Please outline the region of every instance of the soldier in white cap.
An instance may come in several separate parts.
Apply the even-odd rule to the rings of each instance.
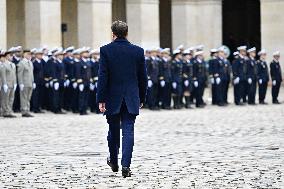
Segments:
[[[1,76],[2,84],[3,86],[1,91],[2,101],[2,106],[3,116],[7,118],[15,118],[16,116],[12,114],[12,109],[14,100],[14,96],[17,84],[16,77],[16,68],[15,64],[12,63],[12,53],[13,51],[8,50],[5,54],[5,58],[4,60],[2,56],[2,60],[5,62],[1,62],[3,66],[1,70]]]
[[[272,82],[272,100],[273,104],[280,104],[279,100],[278,102],[278,97],[280,88],[282,81],[282,74],[281,67],[279,62],[280,58],[280,53],[281,52],[277,51],[273,53],[273,60],[270,65],[270,71]]]
[[[183,95],[185,99],[185,108],[189,109],[191,108],[190,106],[191,102],[190,101],[190,97],[192,94],[192,83],[193,69],[193,65],[192,61],[193,55],[191,50],[189,49],[187,49],[183,51],[183,58],[184,56],[183,63]]]
[[[247,70],[246,77],[247,75],[247,80],[248,86],[247,84],[248,90],[248,104],[251,105],[255,105],[256,88],[257,76],[257,66],[255,58],[256,54],[256,48],[254,47],[249,49],[248,50],[248,58],[246,61],[247,66]]]
[[[21,109],[22,117],[33,117],[30,113],[30,102],[33,90],[34,85],[35,85],[34,81],[33,70],[33,64],[31,60],[31,54],[30,50],[24,50],[23,53],[23,57],[20,61],[17,66],[18,67],[17,72],[18,83],[20,91],[20,105]]]
[[[259,104],[267,104],[265,101],[265,100],[267,89],[268,84],[269,80],[269,76],[268,67],[266,61],[266,52],[263,48],[262,50],[258,52],[259,59],[257,62],[257,69],[258,67],[257,75],[259,90]]]
[[[95,49],[91,51],[90,50],[90,55],[91,73],[91,78],[90,89],[90,93],[89,104],[91,112],[99,114],[100,112],[98,107],[98,103],[96,101],[97,90],[98,74],[99,67],[100,53],[99,49]]]

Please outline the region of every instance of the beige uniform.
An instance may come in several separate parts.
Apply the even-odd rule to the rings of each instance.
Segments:
[[[17,71],[18,83],[19,86],[23,85],[25,87],[21,90],[20,88],[20,96],[21,108],[22,114],[28,113],[30,110],[30,102],[32,94],[33,88],[34,79],[33,72],[33,64],[31,61],[24,58],[19,62],[20,63],[16,66],[18,67]]]
[[[3,63],[3,67],[1,69],[2,91],[1,89],[2,103],[2,107],[3,115],[11,115],[12,113],[12,107],[14,99],[14,95],[16,83],[16,66],[11,62],[7,60]],[[3,86],[7,84],[8,88],[7,92],[5,92]]]

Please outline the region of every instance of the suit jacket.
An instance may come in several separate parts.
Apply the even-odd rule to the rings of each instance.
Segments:
[[[99,103],[106,103],[106,110],[105,115],[112,115],[120,113],[120,107],[124,99],[129,113],[137,115],[139,114],[139,109],[140,103],[144,103],[146,94],[147,86],[147,78],[145,60],[144,54],[144,50],[141,48],[132,44],[125,39],[117,39],[109,44],[100,48],[99,76],[98,82],[97,101]]]
[[[3,83],[4,84],[2,85],[7,84],[9,88],[13,88],[16,83],[17,85],[16,74],[16,68],[15,64],[9,61],[5,61],[3,64],[3,66],[1,70],[1,79]]]
[[[25,87],[32,87],[33,85],[34,80],[33,71],[33,63],[31,61],[24,58],[18,63],[17,67],[18,67],[17,71],[18,83],[20,84],[24,84]]]

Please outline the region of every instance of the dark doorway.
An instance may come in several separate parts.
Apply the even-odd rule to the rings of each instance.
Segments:
[[[112,1],[112,19],[113,21],[120,20],[126,22],[126,0],[114,0],[116,1]]]
[[[159,8],[159,12],[160,30],[160,46],[163,48],[171,48],[172,46],[172,41],[171,16],[171,0],[160,0]]]
[[[231,51],[235,51],[238,46],[242,45],[246,45],[249,47],[256,47],[258,51],[261,47],[260,16],[260,0],[223,0],[223,43],[229,47]]]

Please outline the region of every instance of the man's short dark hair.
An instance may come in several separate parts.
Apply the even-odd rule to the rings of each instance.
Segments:
[[[114,23],[113,21],[111,28],[114,35],[118,38],[126,38],[126,37],[128,33],[128,27],[126,23],[122,21],[115,21]]]

